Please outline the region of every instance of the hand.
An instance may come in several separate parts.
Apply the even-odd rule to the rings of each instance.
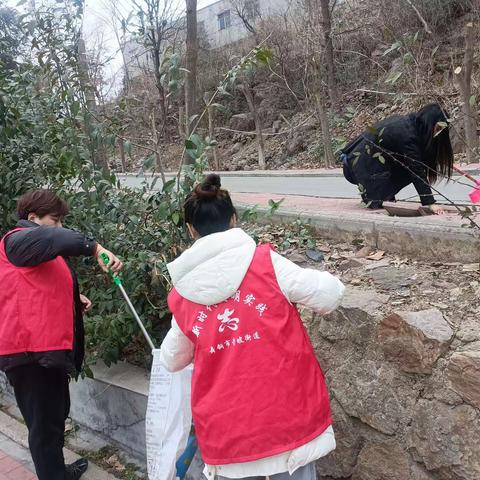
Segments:
[[[108,273],[110,268],[114,273],[118,273],[123,267],[123,263],[111,252],[103,247],[99,244],[97,244],[95,255],[100,266],[104,272]],[[106,254],[110,260],[107,266],[101,257],[102,254]]]
[[[446,213],[443,207],[433,204],[428,207],[431,212],[436,215],[442,215]]]
[[[83,312],[87,312],[91,310],[92,306],[92,302],[85,296],[81,294],[80,295],[80,301],[82,305],[82,310]]]

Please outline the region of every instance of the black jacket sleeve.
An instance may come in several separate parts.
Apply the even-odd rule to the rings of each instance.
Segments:
[[[68,257],[87,256],[93,255],[96,247],[96,242],[75,231],[59,227],[39,226],[24,229],[14,233],[7,237],[5,241],[5,249],[7,257],[11,263],[18,267],[27,267],[36,266],[40,264],[54,259],[58,256]]]

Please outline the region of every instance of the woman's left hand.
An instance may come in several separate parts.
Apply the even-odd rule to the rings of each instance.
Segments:
[[[434,205],[430,205],[429,208],[432,213],[436,215],[442,215],[446,213],[443,207],[433,204]]]
[[[87,312],[91,310],[92,306],[92,302],[85,296],[81,294],[80,295],[80,301],[82,305],[82,310],[83,312]]]

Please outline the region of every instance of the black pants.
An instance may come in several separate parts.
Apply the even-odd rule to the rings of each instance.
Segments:
[[[53,368],[45,368],[38,365],[23,365],[15,368],[7,372],[7,376],[14,389],[16,399],[29,431],[29,447],[39,480],[66,480],[65,465],[63,453],[65,421],[68,416],[70,408],[69,382],[67,373],[62,370]]]

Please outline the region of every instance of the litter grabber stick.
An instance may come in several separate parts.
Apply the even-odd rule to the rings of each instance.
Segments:
[[[124,288],[121,280],[119,276],[110,269],[108,270],[112,276],[114,282],[119,288],[130,310],[138,324],[150,347],[153,351],[155,348],[155,346],[143,323],[140,318],[135,309],[129,297]],[[100,256],[106,266],[108,266],[110,259],[106,253],[102,253]]]
[[[183,480],[192,461],[197,449],[197,444],[195,435],[191,434],[187,444],[187,448],[177,461],[176,466],[177,473],[176,474],[176,479]],[[137,322],[153,353],[155,347],[153,342],[144,325],[136,311],[129,297],[124,288],[121,280],[119,276],[109,269],[111,275],[114,282],[120,290],[130,310]],[[103,253],[100,256],[105,265],[108,266],[110,260],[107,254]]]

